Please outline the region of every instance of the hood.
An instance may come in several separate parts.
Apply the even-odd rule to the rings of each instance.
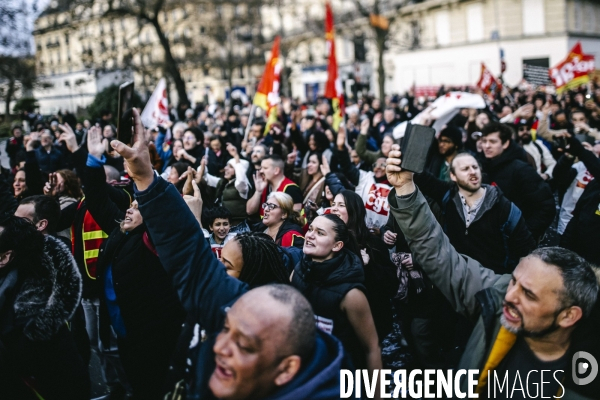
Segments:
[[[307,399],[316,400],[339,399],[340,395],[340,369],[351,369],[349,360],[340,341],[335,337],[317,329],[317,337],[314,351],[312,356],[300,371],[297,377],[277,392],[264,400],[286,400]]]
[[[482,163],[485,171],[494,171],[511,162],[515,160],[521,160],[528,164],[527,154],[524,149],[518,146],[512,139],[509,146],[499,157],[492,159],[482,158]]]
[[[29,340],[36,341],[49,340],[73,315],[81,297],[82,285],[81,277],[74,259],[67,246],[52,236],[45,236],[44,253],[42,260],[43,266],[48,272],[48,277],[32,277],[26,278],[16,297],[14,306],[15,318],[18,324],[24,324],[23,333]]]
[[[331,286],[344,283],[364,283],[364,269],[361,259],[355,254],[347,249],[343,249],[340,254],[324,262],[314,262],[308,257],[304,257],[296,271],[300,276],[304,282],[309,283],[309,282],[321,285]]]
[[[498,202],[502,194],[501,190],[497,186],[493,186],[485,184],[480,185],[486,189],[485,196],[481,205],[477,213],[475,219],[470,223],[473,224],[478,220],[489,210]],[[462,206],[460,196],[458,190],[456,190],[453,199],[454,203],[463,222],[465,222],[464,214],[462,211]]]

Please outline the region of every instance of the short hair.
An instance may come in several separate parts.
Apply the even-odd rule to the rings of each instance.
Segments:
[[[61,215],[61,211],[59,203],[52,197],[44,195],[37,195],[33,196],[27,197],[21,201],[20,205],[32,204],[34,208],[33,224],[37,224],[41,220],[47,220],[48,224],[47,227],[47,231],[53,233],[55,230]]]
[[[303,360],[308,359],[314,350],[316,339],[316,328],[313,310],[309,301],[298,290],[291,286],[283,284],[271,284],[266,286],[269,295],[280,303],[291,307],[292,311],[292,317],[287,328],[286,342],[291,345],[293,354],[298,356]]]
[[[173,132],[180,129],[182,130],[182,135],[188,127],[188,125],[184,122],[179,121],[174,124],[171,130]]]
[[[473,158],[476,162],[478,165],[480,170],[482,169],[480,164],[476,157],[468,151],[459,151],[451,161],[449,165],[449,169],[452,174],[455,174],[454,163],[454,162],[457,158],[469,156]]]
[[[564,289],[560,295],[561,307],[562,309],[573,306],[579,306],[582,310],[584,317],[588,317],[592,311],[597,299],[599,290],[598,281],[591,264],[574,252],[560,247],[547,247],[534,250],[529,257],[535,257],[547,264],[554,266],[559,269],[562,276]]]
[[[571,110],[570,114],[571,120],[573,116],[573,115],[579,113],[583,114],[585,119],[587,119],[587,115],[586,114],[582,109],[576,108]]]
[[[203,213],[206,215],[206,221],[209,226],[212,226],[214,222],[217,218],[222,219],[228,219],[231,223],[232,215],[231,210],[221,206],[217,206],[219,207],[214,207],[207,210]]]
[[[272,154],[264,158],[263,161],[266,160],[271,160],[273,166],[280,169],[282,174],[283,174],[285,166],[285,163],[282,157],[276,154]]]
[[[244,263],[239,279],[252,287],[275,283],[289,283],[289,274],[283,261],[279,246],[275,243],[271,237],[263,233],[253,233],[249,232],[236,235],[234,239],[240,246]]]
[[[505,124],[500,123],[496,122],[491,122],[484,126],[481,131],[483,137],[498,132],[502,143],[505,143],[511,139],[513,135],[513,131]]]
[[[104,164],[104,169],[106,177],[109,181],[119,181],[120,179],[120,175],[119,171],[114,167],[109,165]]]
[[[185,129],[184,134],[188,131],[189,131],[194,134],[195,137],[198,143],[201,144],[204,142],[204,135],[203,131],[199,128],[195,127],[187,127],[189,128]]]

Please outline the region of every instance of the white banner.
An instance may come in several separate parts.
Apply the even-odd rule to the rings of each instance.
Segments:
[[[465,108],[482,109],[486,107],[485,102],[481,95],[464,92],[450,92],[445,95],[438,98],[427,108],[413,118],[410,122],[413,124],[423,124],[426,119],[435,120],[433,127],[438,134],[442,129],[461,109]],[[395,127],[393,134],[394,138],[398,139],[403,137],[408,123],[406,121]]]
[[[166,83],[164,78],[161,78],[156,87],[152,95],[146,105],[141,115],[141,119],[144,126],[151,129],[157,127],[157,126],[169,121],[168,100],[166,90]]]

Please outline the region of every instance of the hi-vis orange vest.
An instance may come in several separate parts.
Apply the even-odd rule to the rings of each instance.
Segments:
[[[108,236],[100,227],[94,219],[88,210],[86,210],[83,220],[81,233],[83,252],[84,267],[89,278],[96,279],[96,267],[100,248],[103,242]],[[75,252],[75,242],[76,238],[75,225],[72,225],[71,229],[72,247],[73,255]],[[78,209],[80,208],[84,200],[83,198],[78,205]]]

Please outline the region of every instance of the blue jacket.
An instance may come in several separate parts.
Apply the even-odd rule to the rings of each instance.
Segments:
[[[231,305],[248,290],[248,285],[227,275],[225,267],[215,258],[195,218],[174,186],[162,179],[156,177],[152,185],[145,191],[136,193],[140,211],[164,266],[171,278],[185,308],[199,325],[206,331],[209,339],[201,346],[194,360],[195,368],[188,394],[189,399],[212,398],[207,382],[215,368],[213,346],[216,335],[222,330],[225,308]],[[339,369],[351,367],[341,344],[336,338],[319,331],[314,353],[295,379],[267,398],[271,400],[289,400],[302,398],[321,399],[339,399],[340,382]]]

